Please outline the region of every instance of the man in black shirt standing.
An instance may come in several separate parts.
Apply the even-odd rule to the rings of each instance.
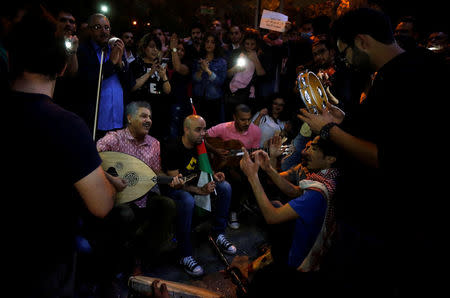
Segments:
[[[51,101],[57,76],[63,75],[66,65],[67,54],[64,45],[64,39],[55,36],[56,26],[53,19],[42,13],[40,8],[33,8],[14,29],[8,46],[12,76],[11,93],[5,101],[7,114],[11,119],[7,123],[14,123],[14,128],[6,130],[5,140],[9,143],[6,147],[7,182],[12,192],[11,200],[5,201],[3,206],[7,211],[2,215],[3,238],[8,244],[3,254],[7,257],[5,273],[16,280],[7,283],[15,291],[19,291],[16,296],[27,297],[73,297],[76,252],[75,243],[76,230],[82,207],[97,217],[105,217],[112,207],[115,193],[113,186],[109,183],[101,166],[101,160],[86,124],[76,115],[63,109]],[[31,278],[24,282],[16,277],[25,272]],[[30,45],[36,48],[30,50]]]
[[[212,195],[216,192],[217,196],[214,200],[215,205],[214,220],[212,230],[212,234],[217,244],[223,252],[232,255],[236,253],[236,247],[224,236],[228,216],[231,199],[231,186],[225,179],[225,175],[221,172],[215,172],[213,180],[201,187],[197,186],[198,179],[195,179],[185,184],[179,189],[169,189],[167,195],[175,201],[177,206],[176,233],[180,258],[180,263],[184,268],[187,273],[193,276],[199,276],[203,274],[203,269],[194,258],[190,237],[192,218],[195,204],[194,195]],[[206,132],[206,124],[204,119],[197,115],[189,115],[184,122],[184,133],[182,137],[168,144],[161,156],[163,169],[169,176],[177,176],[181,174],[185,177],[194,173],[200,174],[199,163],[199,159],[196,147],[203,142]]]
[[[323,113],[316,115],[303,110],[299,118],[307,123],[315,133],[339,146],[347,159],[342,162],[342,175],[336,195],[336,214],[339,226],[338,241],[335,248],[340,262],[335,264],[339,281],[347,293],[367,297],[367,288],[374,295],[386,297],[395,295],[406,296],[429,293],[436,290],[434,284],[442,249],[439,236],[444,225],[438,213],[441,209],[436,201],[442,196],[439,187],[427,187],[418,181],[428,173],[437,173],[443,165],[442,123],[445,118],[440,115],[442,110],[436,102],[442,97],[441,90],[432,86],[441,86],[446,73],[431,52],[405,51],[395,42],[389,18],[379,11],[368,9],[359,9],[350,12],[335,22],[333,28],[341,58],[351,67],[377,72],[365,99],[352,113],[352,119],[346,119],[342,111],[331,105]],[[441,175],[433,175],[432,185],[443,185]],[[423,149],[429,141],[432,148]]]

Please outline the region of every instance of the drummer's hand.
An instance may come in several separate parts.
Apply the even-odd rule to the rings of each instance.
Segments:
[[[322,70],[320,70],[317,74],[317,75],[320,79],[322,81],[330,80],[329,79],[329,75],[325,72]]]
[[[322,113],[318,114],[309,113],[306,109],[301,109],[299,114],[297,116],[298,118],[308,124],[310,128],[315,134],[319,134],[320,131],[323,126],[331,122],[334,122],[338,124],[342,123],[345,115],[342,110],[328,103],[326,109],[323,110]]]
[[[171,187],[177,189],[182,188],[185,183],[185,181],[182,177],[182,174],[178,174],[178,175],[173,177],[172,182],[168,185]]]
[[[152,283],[153,294],[154,295],[149,297],[162,298],[170,298],[169,293],[167,289],[167,287],[165,283],[162,283],[158,289],[158,286],[159,280],[154,280]]]
[[[328,98],[332,103],[332,104],[337,105],[339,102],[339,100],[331,93],[329,85],[326,89],[327,96]]]

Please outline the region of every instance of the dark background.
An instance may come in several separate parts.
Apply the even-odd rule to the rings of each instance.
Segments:
[[[131,28],[140,32],[148,29],[147,23],[160,27],[167,31],[188,34],[190,24],[197,18],[206,23],[216,17],[222,20],[229,19],[233,22],[253,26],[255,21],[256,0],[144,0],[111,0],[107,1],[93,0],[43,0],[39,2],[49,9],[60,7],[65,7],[71,10],[78,22],[82,22],[91,14],[99,11],[100,4],[104,3],[110,6],[109,16],[113,29],[113,34]],[[424,32],[439,31],[448,31],[448,24],[445,1],[430,0],[426,1],[384,0],[350,0],[350,3],[374,3],[380,6],[391,18],[394,25],[402,15],[413,15],[419,22],[420,30]],[[283,13],[289,15],[290,20],[301,21],[303,7],[311,3],[323,3],[323,0],[283,0]],[[261,0],[261,9],[278,10],[280,1]],[[214,15],[200,15],[200,6],[215,7]],[[139,21],[136,27],[130,24],[133,20]]]

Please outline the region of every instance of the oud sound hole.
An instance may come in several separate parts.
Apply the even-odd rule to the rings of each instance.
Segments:
[[[124,175],[123,180],[124,178],[127,182],[127,186],[134,186],[138,183],[139,179],[138,175],[134,172],[128,172]]]

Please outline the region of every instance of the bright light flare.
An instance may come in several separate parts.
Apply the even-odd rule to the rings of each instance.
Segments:
[[[109,9],[107,5],[101,5],[100,8],[101,12],[106,13],[110,10]]]

